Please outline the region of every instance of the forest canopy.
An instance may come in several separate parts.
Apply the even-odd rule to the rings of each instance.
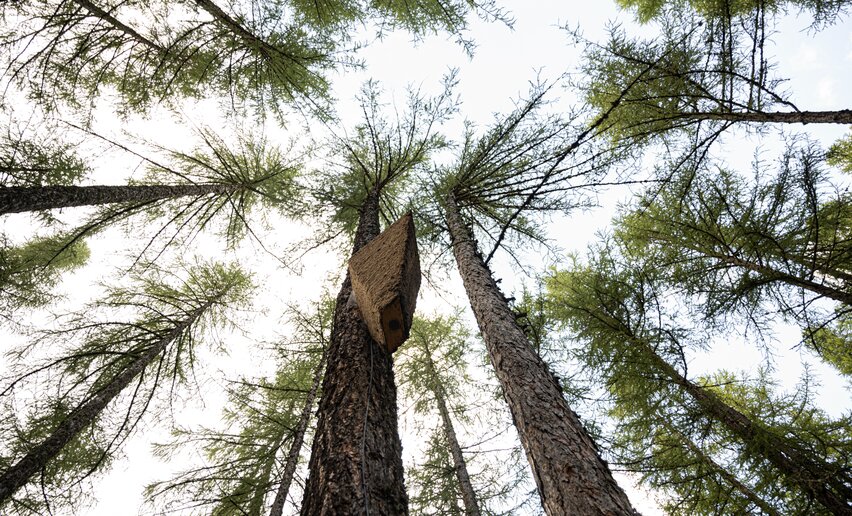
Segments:
[[[0,514],[453,514],[466,516],[508,514],[849,514],[852,506],[852,182],[852,44],[848,0],[619,0],[583,5],[492,0],[179,0],[17,0],[0,6]],[[405,262],[368,263],[397,289],[376,308],[348,263],[376,246],[385,228],[411,218],[417,248],[382,254]],[[378,339],[372,316],[396,306],[401,314],[380,331],[400,330],[408,339],[395,351]]]

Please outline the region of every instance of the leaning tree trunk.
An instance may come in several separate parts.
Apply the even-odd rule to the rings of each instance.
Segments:
[[[165,54],[167,50],[143,36],[132,28],[122,22],[100,7],[88,0],[73,0],[74,2],[90,12],[93,16],[98,18],[109,24],[115,29],[125,34],[134,40],[161,54]]]
[[[815,499],[834,514],[852,515],[852,478],[843,472],[843,468],[815,460],[790,444],[786,438],[763,426],[728,404],[714,393],[692,382],[683,376],[670,364],[657,354],[645,344],[636,341],[636,346],[642,346],[660,372],[694,399],[704,416],[719,423],[742,442],[747,450],[763,458],[781,472],[789,483],[797,486]]]
[[[214,2],[211,0],[196,0],[197,5],[204,10],[216,20],[244,42],[247,46],[258,49],[261,53],[267,57],[278,56],[282,58],[286,61],[297,61],[296,57],[257,35],[247,28],[238,20],[232,17]]]
[[[742,482],[733,474],[714,460],[708,455],[694,442],[691,439],[663,420],[662,426],[669,432],[702,463],[703,463],[724,481],[734,488],[745,498],[769,516],[781,516],[779,512],[750,488]]]
[[[446,394],[438,379],[437,373],[427,342],[425,352],[426,365],[432,381],[432,390],[441,418],[444,435],[449,445],[453,462],[454,469],[459,485],[465,509],[466,516],[480,516],[480,510],[476,494],[472,486],[466,464],[446,403]]]
[[[607,465],[597,453],[597,447],[565,400],[560,387],[546,365],[534,351],[523,332],[516,323],[512,312],[478,251],[472,233],[462,220],[454,197],[451,193],[446,200],[446,216],[455,257],[470,303],[532,470],[545,511],[551,516],[576,515],[626,515],[635,513],[627,497],[614,480]]]
[[[47,463],[59,454],[63,448],[83,430],[94,422],[107,405],[173,341],[177,338],[210,306],[209,302],[193,312],[124,369],[87,401],[72,411],[53,431],[46,439],[32,449],[20,460],[0,475],[0,505],[7,500],[34,475],[46,467]]]
[[[766,279],[772,281],[778,281],[810,291],[824,297],[852,306],[852,294],[842,289],[834,288],[833,286],[803,278],[789,273],[784,272],[768,266],[731,256],[719,254],[708,254],[708,256],[728,264],[747,269],[761,275]]]
[[[6,214],[82,206],[129,202],[147,202],[187,196],[201,196],[215,194],[226,194],[236,191],[239,187],[235,185],[213,184],[187,184],[185,185],[127,185],[105,186],[53,186],[31,187],[0,187],[0,215]]]
[[[327,364],[318,411],[318,420],[309,463],[309,474],[301,512],[303,516],[347,514],[403,515],[408,513],[397,421],[396,390],[391,355],[372,339],[355,302],[348,273],[336,300],[331,343],[327,353]],[[353,253],[379,234],[378,192],[374,191],[362,205]]]
[[[783,123],[818,124],[852,124],[852,109],[833,111],[809,111],[787,112],[710,112],[684,113],[678,117],[694,120],[716,120],[736,122]]]
[[[296,468],[314,403],[322,378],[323,368],[325,364],[325,349],[321,358],[314,371],[313,382],[304,402],[299,422],[293,434],[293,439],[291,443],[274,501],[270,509],[269,516],[281,516],[286,499]]]

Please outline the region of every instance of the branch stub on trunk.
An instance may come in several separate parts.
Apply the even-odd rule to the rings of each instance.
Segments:
[[[359,250],[349,261],[349,270],[354,295],[363,318],[373,339],[386,347],[389,353],[393,352],[408,338],[413,318],[421,277],[419,258],[412,215],[408,213]]]

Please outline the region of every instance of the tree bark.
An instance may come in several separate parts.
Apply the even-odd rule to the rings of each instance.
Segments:
[[[219,184],[188,184],[184,185],[128,185],[106,186],[54,186],[32,187],[0,187],[0,215],[15,213],[73,207],[128,202],[141,202],[188,196],[199,196],[215,194],[226,194],[236,191],[240,186]]]
[[[302,516],[319,515],[408,515],[408,501],[404,486],[401,447],[397,427],[396,389],[391,355],[372,339],[351,294],[351,281],[348,273],[336,300],[333,329],[318,411],[317,427],[309,463],[309,474],[301,512]],[[362,205],[353,253],[379,234],[378,205],[378,191],[374,191]]]
[[[270,509],[270,516],[281,516],[288,492],[295,472],[308,424],[313,408],[317,393],[323,377],[322,375],[325,364],[325,351],[315,369],[312,386],[308,393],[304,402],[299,422],[294,432],[293,436],[275,498]]]
[[[714,393],[692,382],[680,374],[674,367],[653,351],[647,344],[636,341],[636,345],[642,346],[651,359],[662,373],[694,399],[705,416],[719,423],[740,440],[750,451],[764,458],[781,472],[791,484],[796,485],[815,499],[834,514],[843,515],[852,514],[852,479],[838,467],[833,468],[829,464],[817,462],[789,444],[785,438],[753,421],[749,417],[726,403]]]
[[[471,483],[465,460],[446,404],[446,394],[439,381],[428,343],[424,342],[425,348],[425,362],[432,380],[432,389],[442,421],[443,431],[449,445],[453,461],[454,469],[459,485],[465,509],[466,516],[480,516],[481,513],[476,495]]]
[[[709,112],[683,113],[682,118],[698,120],[717,120],[737,122],[784,123],[819,124],[852,124],[852,109],[833,111],[810,111],[788,112]]]
[[[560,387],[546,365],[534,351],[516,322],[512,312],[478,251],[472,233],[462,220],[454,196],[450,193],[445,202],[446,216],[456,262],[480,330],[530,464],[545,511],[551,516],[578,515],[621,515],[636,514],[627,497],[614,480],[607,465],[598,455],[596,446],[564,398]]]
[[[64,447],[84,429],[95,421],[104,408],[174,340],[180,336],[211,304],[207,303],[193,312],[184,320],[179,323],[167,334],[135,360],[84,403],[73,410],[56,428],[47,438],[35,447],[16,463],[0,475],[0,503],[5,502],[36,473],[44,468],[48,462],[58,455]]]

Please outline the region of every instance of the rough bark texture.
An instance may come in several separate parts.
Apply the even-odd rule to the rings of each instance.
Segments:
[[[661,371],[674,383],[678,385],[692,397],[707,417],[718,422],[741,440],[748,450],[755,454],[763,457],[783,474],[791,484],[797,485],[834,514],[852,515],[852,479],[839,466],[833,467],[829,464],[816,462],[789,444],[785,438],[753,421],[749,417],[726,403],[714,393],[688,380],[652,350],[648,349],[649,354]]]
[[[408,338],[413,319],[421,278],[421,273],[412,214],[407,213],[351,257],[348,268],[356,301],[373,339],[382,344],[392,353]]]
[[[321,383],[323,370],[325,365],[325,351],[315,370],[311,389],[306,396],[298,425],[294,431],[293,436],[275,498],[270,509],[270,516],[281,516],[288,492],[297,466],[300,453],[318,390]]]
[[[480,516],[479,504],[471,483],[465,460],[446,404],[446,395],[438,379],[437,372],[427,343],[426,342],[425,357],[430,376],[435,380],[433,392],[442,421],[443,431],[449,445],[453,461],[454,468],[459,485],[465,509],[466,516]]]
[[[0,215],[6,214],[82,206],[129,202],[141,202],[188,196],[199,196],[213,194],[224,194],[235,191],[238,187],[233,185],[204,184],[200,185],[130,185],[108,186],[55,186],[33,187],[0,187]]]
[[[451,194],[446,200],[446,215],[456,261],[476,319],[532,470],[545,511],[551,516],[580,515],[622,515],[635,514],[628,499],[613,478],[606,463],[599,457],[596,446],[585,430],[577,415],[569,407],[558,384],[516,323],[514,316],[477,249],[472,233],[463,222],[454,198]]]
[[[852,110],[839,110],[837,111],[811,111],[789,112],[768,112],[764,113],[748,112],[719,113],[709,112],[684,114],[684,118],[703,120],[719,120],[737,122],[786,123],[817,124],[852,124]]]
[[[331,344],[328,351],[327,364],[318,411],[318,419],[309,466],[309,473],[301,515],[403,515],[408,513],[397,421],[396,390],[391,355],[372,339],[355,303],[350,301],[352,291],[350,279],[347,275],[336,301]],[[362,207],[353,253],[379,234],[378,197],[374,192]]]
[[[210,304],[208,304],[191,313],[189,317],[175,326],[170,332],[135,360],[99,391],[83,404],[74,409],[56,429],[45,440],[35,447],[20,460],[0,475],[0,503],[5,502],[21,487],[25,484],[52,459],[82,430],[93,423],[106,406],[174,340],[192,324]]]

